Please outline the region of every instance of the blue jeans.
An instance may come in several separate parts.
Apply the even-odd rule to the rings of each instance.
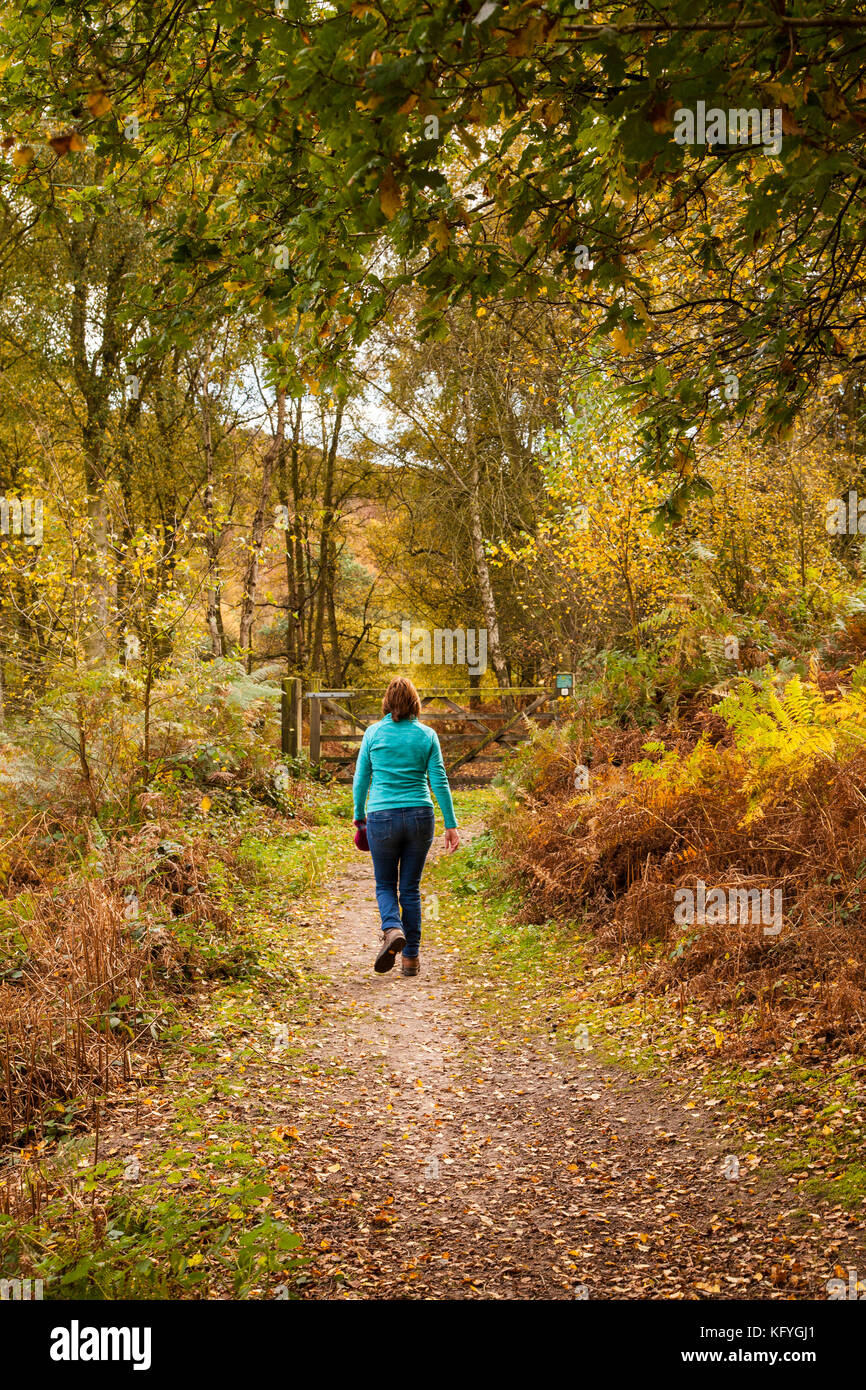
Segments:
[[[418,957],[421,937],[421,912],[420,881],[426,859],[434,837],[435,817],[433,807],[419,806],[368,813],[366,826],[368,842],[375,872],[377,902],[383,931],[401,927],[407,941],[402,954],[408,958]]]

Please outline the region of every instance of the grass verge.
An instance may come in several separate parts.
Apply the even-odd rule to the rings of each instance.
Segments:
[[[0,1210],[0,1277],[42,1279],[45,1298],[58,1299],[293,1297],[306,1260],[290,1220],[291,1151],[295,1138],[286,1093],[299,1060],[308,1072],[304,1035],[317,1011],[315,949],[304,929],[307,901],[350,852],[351,809],[343,790],[322,791],[302,824],[290,828],[256,812],[211,817],[198,830],[197,852],[208,867],[209,895],[230,925],[227,931],[215,931],[212,921],[177,920],[173,933],[205,963],[183,998],[161,1001],[160,1077],[116,1088],[95,1102],[96,1125],[90,1133],[60,1134],[5,1153],[2,1169],[5,1210]],[[256,1118],[243,1118],[251,1099]]]
[[[732,1060],[729,1054],[737,1022],[728,1011],[685,1001],[679,988],[660,993],[646,989],[646,978],[656,959],[648,947],[619,951],[601,949],[595,936],[572,919],[526,923],[526,904],[514,888],[506,888],[494,837],[488,831],[431,870],[430,885],[439,910],[429,929],[441,950],[452,954],[465,994],[478,1012],[484,1032],[505,1047],[541,1034],[561,1048],[594,1055],[602,1062],[645,1075],[683,1091],[687,1107],[721,1107],[733,1150],[749,1165],[782,1174],[802,1195],[804,1207],[816,1196],[850,1211],[861,1208],[866,1189],[866,1167],[861,1160],[866,1113],[866,1059],[858,1054],[815,1056],[813,1041],[800,1047],[795,1039],[776,1049],[770,1039],[760,1048],[750,1030],[746,1055]]]

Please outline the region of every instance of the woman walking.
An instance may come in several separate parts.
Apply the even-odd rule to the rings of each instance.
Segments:
[[[381,974],[392,969],[398,952],[402,952],[402,975],[411,977],[420,973],[421,910],[420,879],[434,836],[435,813],[427,777],[444,818],[446,852],[457,850],[459,842],[452,799],[438,737],[433,729],[419,722],[421,706],[417,691],[410,680],[397,677],[390,682],[382,703],[383,719],[366,728],[357,760],[353,786],[355,827],[365,827],[375,873],[377,902],[381,919],[382,941],[373,967]]]

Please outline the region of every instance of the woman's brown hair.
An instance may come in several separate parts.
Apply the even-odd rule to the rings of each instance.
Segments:
[[[406,718],[419,717],[421,710],[421,702],[417,691],[414,685],[408,678],[396,677],[389,684],[382,701],[382,711],[383,715],[390,713],[394,721],[398,722]]]

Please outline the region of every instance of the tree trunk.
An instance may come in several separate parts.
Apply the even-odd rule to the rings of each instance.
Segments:
[[[481,511],[479,467],[472,424],[471,405],[468,391],[464,395],[464,404],[469,464],[469,480],[468,503],[471,541],[476,574],[487,633],[488,650],[499,688],[507,688],[510,683],[501,645],[496,604],[485,551]],[[503,703],[506,710],[511,711],[510,697]]]
[[[271,495],[273,475],[285,444],[286,402],[286,390],[279,386],[276,391],[277,413],[277,425],[273,439],[264,456],[259,500],[251,527],[250,554],[244,578],[240,617],[239,645],[246,658],[247,671],[252,670],[252,652],[251,647],[254,612],[265,527],[265,518]]]
[[[94,667],[104,664],[108,651],[111,614],[111,578],[108,508],[101,478],[95,478],[92,470],[88,470],[87,494],[88,542],[89,553],[88,582],[91,600],[85,638],[85,658],[88,666]]]
[[[336,546],[331,538],[328,553],[327,588],[327,605],[330,652],[330,676],[335,686],[339,687],[341,675],[341,667],[339,633],[336,615],[336,603],[335,598],[337,565]]]
[[[291,494],[290,498],[286,451],[282,451],[279,461],[278,483],[280,504],[286,508],[288,525],[285,535],[285,556],[287,593],[286,608],[286,654],[289,667],[300,671],[304,664],[303,609],[306,601],[304,579],[303,556],[300,533],[300,463],[299,458],[302,405],[297,400],[293,415],[290,451],[291,463]]]
[[[140,421],[141,398],[131,401],[123,415],[120,441],[117,453],[118,480],[123,504],[118,526],[119,535],[114,548],[115,594],[117,626],[116,647],[118,663],[123,665],[126,659],[125,634],[136,628],[139,615],[134,610],[134,594],[131,582],[130,548],[135,529],[133,498],[133,479],[136,472],[132,440]]]
[[[72,228],[68,250],[72,288],[69,337],[73,374],[86,408],[82,435],[88,519],[88,577],[90,589],[89,619],[85,631],[86,662],[92,666],[105,663],[109,644],[109,631],[113,616],[111,528],[106,490],[105,445],[110,419],[110,396],[121,351],[120,313],[129,247],[116,254],[100,285],[104,299],[101,341],[97,350],[88,357],[88,298],[95,285],[91,273],[93,225],[82,222]]]
[[[111,624],[114,620],[113,555],[107,494],[106,441],[111,418],[111,399],[122,343],[121,311],[126,270],[131,252],[129,245],[117,250],[106,271],[98,277],[93,276],[93,238],[96,224],[81,221],[71,228],[68,252],[72,290],[70,317],[70,352],[74,377],[85,406],[82,441],[88,516],[88,577],[90,590],[89,619],[85,632],[85,651],[89,666],[98,666],[106,660]],[[100,346],[88,355],[92,330],[88,323],[88,296],[97,287],[103,297]]]
[[[218,561],[221,537],[217,532],[214,501],[215,470],[208,384],[208,372],[206,363],[202,401],[202,417],[206,467],[206,483],[204,495],[204,510],[206,522],[206,546],[210,581],[206,594],[207,609],[206,618],[211,644],[211,654],[215,660],[225,656],[224,632],[221,608],[221,583],[218,571]]]
[[[333,500],[335,463],[344,405],[342,398],[338,402],[330,445],[325,453],[323,439],[323,458],[325,469],[322,506],[322,520],[320,536],[314,630],[312,645],[312,670],[320,670],[323,662],[324,623],[327,603],[327,593],[329,581],[333,587],[333,576],[329,574],[329,559],[334,518]]]

